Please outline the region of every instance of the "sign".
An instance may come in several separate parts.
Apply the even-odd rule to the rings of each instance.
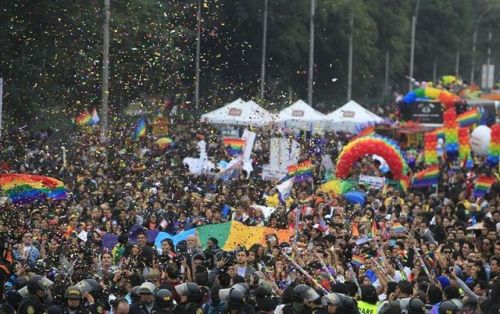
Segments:
[[[346,110],[347,111],[343,111],[343,117],[346,118],[353,118],[355,117],[355,113],[354,111],[350,111]]]
[[[359,183],[362,184],[368,185],[371,188],[377,189],[381,189],[384,187],[385,183],[385,178],[383,177],[369,176],[364,175],[360,175],[359,178]]]
[[[295,117],[303,117],[304,115],[304,111],[302,110],[293,110],[292,112],[292,116]]]
[[[485,64],[483,65],[482,66],[482,70],[481,85],[483,89],[489,89],[493,88],[494,82],[494,77],[495,67],[494,63],[489,65]]]
[[[228,113],[229,116],[240,116],[242,112],[242,110],[238,108],[230,108],[229,112]]]
[[[401,110],[402,120],[410,120],[418,123],[425,124],[443,124],[443,107],[440,102],[436,101],[419,101],[412,104],[402,106]]]

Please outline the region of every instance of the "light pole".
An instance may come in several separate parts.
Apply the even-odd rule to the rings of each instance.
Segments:
[[[349,46],[348,63],[348,70],[347,91],[347,101],[350,101],[352,98],[352,79],[353,57],[353,39],[354,31],[353,33],[354,23],[354,13],[351,7],[350,20],[349,24],[350,28]]]
[[[314,59],[314,22],[315,8],[315,4],[316,0],[311,0],[310,19],[310,34],[309,57],[309,62],[308,85],[308,103],[311,107],[313,104],[313,81]]]
[[[110,17],[110,0],[104,0],[104,10],[105,16],[103,30],[103,51],[102,94],[101,114],[102,118],[101,133],[101,142],[107,142],[108,116],[108,110],[109,88],[109,57],[110,35],[109,29]]]
[[[201,0],[198,0],[197,15],[197,28],[196,49],[196,60],[195,77],[196,75],[195,81],[196,79],[195,86],[195,108],[198,109],[199,107],[200,82],[200,56],[201,34]]]
[[[261,70],[260,95],[260,98],[263,99],[265,94],[264,90],[265,88],[265,82],[266,64],[266,60],[267,40],[267,36],[268,4],[268,0],[264,0],[264,6],[263,27],[263,36],[262,49]]]
[[[472,57],[471,63],[470,84],[474,83],[475,81],[475,75],[476,55],[477,35],[481,21],[486,14],[500,7],[499,5],[497,5],[483,11],[479,16],[475,24],[475,27],[473,35]]]
[[[409,84],[409,90],[411,91],[413,88],[412,83],[414,68],[414,59],[415,41],[416,29],[417,19],[419,7],[420,0],[417,0],[415,8],[415,13],[412,18],[412,23],[411,40],[411,44],[410,63]]]

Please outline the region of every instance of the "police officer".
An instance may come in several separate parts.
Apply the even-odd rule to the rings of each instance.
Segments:
[[[39,275],[35,275],[28,280],[27,289],[27,295],[23,297],[19,309],[19,314],[28,314],[43,313],[46,311],[46,307],[45,303],[48,296],[47,291],[52,283],[51,281],[44,277]]]
[[[174,286],[176,291],[180,297],[180,305],[176,307],[173,313],[175,314],[179,313],[188,314],[203,314],[204,312],[200,304],[202,301],[202,294],[199,285],[193,282],[188,282],[180,285]]]
[[[64,314],[82,314],[97,313],[96,307],[94,303],[93,297],[89,294],[87,294],[87,300],[89,304],[89,308],[87,309],[84,308],[83,303],[84,296],[82,290],[75,286],[70,286],[66,291],[64,296],[65,296],[66,305],[64,309]]]
[[[167,289],[158,289],[155,295],[155,308],[152,312],[152,313],[157,314],[171,314],[175,311],[176,306],[173,301],[173,296],[171,292]]]
[[[359,310],[357,308],[356,301],[352,298],[346,295],[339,293],[331,293],[322,297],[321,300],[322,308],[317,310],[312,313],[317,314],[335,314],[339,313],[348,314],[359,314]]]
[[[287,304],[283,309],[283,314],[298,314],[300,313],[311,314],[314,307],[314,302],[320,298],[316,291],[309,286],[304,284],[300,284],[293,288],[293,301],[291,304]]]

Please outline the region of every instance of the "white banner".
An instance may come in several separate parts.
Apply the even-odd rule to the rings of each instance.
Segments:
[[[383,177],[368,176],[364,175],[360,175],[359,178],[359,183],[368,185],[370,188],[381,189],[385,184],[385,178]]]

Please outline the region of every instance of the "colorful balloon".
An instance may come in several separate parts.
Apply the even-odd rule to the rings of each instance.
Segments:
[[[348,143],[343,149],[338,158],[336,170],[336,177],[340,179],[345,179],[349,176],[352,165],[360,158],[366,155],[371,155],[375,154],[383,158],[387,163],[395,180],[400,180],[405,176],[408,171],[408,166],[397,143],[390,139],[385,137],[375,135],[373,136],[368,136],[356,139]]]

